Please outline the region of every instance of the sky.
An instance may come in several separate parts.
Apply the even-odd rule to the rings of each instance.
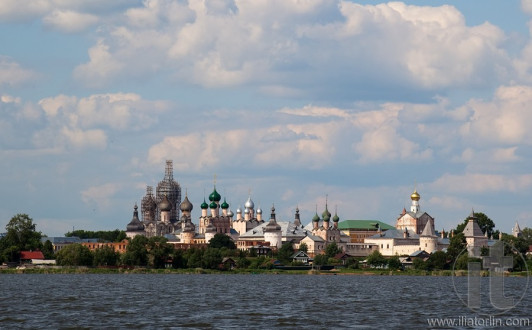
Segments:
[[[73,229],[104,230],[124,229],[131,219],[135,203],[139,204],[148,185],[155,186],[163,179],[166,160],[173,160],[174,176],[193,204],[192,219],[197,223],[203,199],[213,190],[213,183],[234,212],[250,196],[268,218],[271,205],[275,205],[278,221],[292,221],[297,206],[304,224],[324,210],[326,198],[330,212],[337,211],[340,220],[373,218],[393,225],[404,207],[409,208],[414,188],[421,194],[420,208],[435,218],[436,230],[456,228],[473,210],[490,216],[500,231],[509,232],[517,220],[522,228],[532,226],[532,1],[416,1],[396,2],[320,0],[175,0],[92,0],[28,0],[23,7],[18,0],[0,1],[0,232],[18,212],[30,215],[43,235],[60,236]]]

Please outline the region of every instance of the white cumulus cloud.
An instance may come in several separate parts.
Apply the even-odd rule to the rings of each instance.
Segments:
[[[120,189],[121,185],[116,183],[107,183],[102,185],[90,187],[80,192],[82,200],[85,204],[93,205],[99,209],[104,210],[108,209],[111,205],[112,198]]]
[[[473,111],[472,118],[460,128],[464,137],[479,144],[487,143],[493,143],[496,145],[510,145],[521,144],[530,145],[532,142],[532,132],[528,124],[532,121],[532,113],[530,109],[532,106],[532,87],[521,85],[516,86],[503,86],[498,88],[492,100],[488,101],[473,100],[468,103],[468,107]]]
[[[483,86],[504,79],[513,66],[503,46],[505,35],[500,29],[489,23],[471,27],[466,25],[463,15],[453,6],[432,7],[407,5],[399,2],[375,5],[360,5],[352,2],[333,0],[311,1],[231,1],[205,2],[191,1],[177,2],[152,0],[144,2],[142,7],[129,9],[126,13],[127,20],[116,20],[114,25],[102,30],[98,43],[89,50],[89,61],[78,66],[74,76],[89,86],[97,86],[140,74],[154,75],[164,71],[175,77],[177,81],[209,87],[237,86],[251,84],[265,94],[289,97],[333,93],[349,94],[352,89],[361,93],[376,86],[389,86],[380,89],[379,93],[385,93],[391,89],[403,89],[407,85],[414,90],[452,89],[467,86]]]
[[[24,68],[18,63],[9,57],[0,55],[0,86],[17,86],[31,81],[37,79],[39,75],[35,72],[31,70]]]
[[[45,26],[67,33],[76,33],[81,32],[94,25],[98,22],[98,17],[94,15],[67,10],[58,10],[56,9],[50,13],[50,14],[43,18],[43,22]]]

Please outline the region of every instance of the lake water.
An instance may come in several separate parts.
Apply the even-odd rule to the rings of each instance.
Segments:
[[[0,279],[0,328],[10,329],[17,328],[188,328],[215,329],[219,328],[268,329],[278,328],[297,329],[363,328],[367,329],[394,328],[421,329],[431,328],[426,321],[430,318],[469,318],[477,316],[462,304],[454,288],[456,283],[460,286],[467,284],[467,278],[418,276],[280,275],[206,275],[156,274],[12,274],[1,274]],[[532,299],[529,290],[515,308],[504,314],[500,318],[532,318]],[[527,284],[527,278],[505,278],[505,283],[512,287],[515,293],[520,293]],[[458,325],[454,328],[470,328]]]

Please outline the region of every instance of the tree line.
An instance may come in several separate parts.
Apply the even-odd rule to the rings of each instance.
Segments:
[[[45,259],[55,259],[53,245],[48,239],[42,242],[42,238],[45,237],[41,232],[37,231],[33,219],[26,214],[17,214],[10,219],[5,228],[6,232],[4,236],[0,238],[0,263],[11,262],[20,262],[20,251],[42,251]],[[90,231],[78,230],[66,233],[65,236],[68,237],[76,236],[82,238],[95,238],[101,241],[119,242],[126,238],[125,232],[117,229],[113,231]],[[88,258],[86,255],[82,258]],[[97,260],[102,257],[98,256]]]
[[[78,237],[82,239],[98,239],[99,242],[120,242],[126,239],[126,233],[122,230],[117,229],[112,231],[94,231],[78,230],[74,230],[65,234],[65,237]]]
[[[56,258],[58,265],[81,266],[134,266],[158,268],[168,267],[179,268],[204,268],[213,269],[220,268],[224,257],[231,257],[235,262],[237,267],[254,269],[273,268],[272,259],[277,259],[284,265],[302,265],[290,259],[295,251],[292,243],[286,243],[279,249],[259,258],[253,248],[250,252],[237,250],[232,238],[222,234],[216,234],[207,247],[195,247],[185,250],[174,249],[172,244],[162,237],[147,238],[139,235],[130,240],[125,253],[121,254],[106,246],[91,252],[87,247],[80,244],[70,244],[54,254],[52,243],[48,240],[42,243],[41,239],[43,235],[37,231],[32,219],[26,214],[16,214],[6,226],[6,233],[0,240],[0,262],[19,262],[20,251],[29,250],[41,250],[46,259]],[[466,219],[454,229],[454,235],[449,238],[450,243],[446,251],[436,251],[426,260],[415,258],[413,262],[413,268],[426,270],[467,269],[468,262],[480,260],[470,257],[465,253],[466,243],[463,231],[469,219]],[[505,243],[505,255],[513,255],[513,270],[532,269],[532,259],[526,257],[526,253],[532,244],[532,229],[524,228],[520,237],[506,234],[501,234],[501,241]],[[349,268],[358,268],[365,259],[368,266],[378,268],[400,269],[402,265],[398,256],[386,258],[376,250],[366,258],[346,258],[343,262]],[[121,241],[125,238],[125,232],[118,230],[108,232],[76,230],[66,234],[66,236],[76,236],[116,242]],[[314,265],[338,264],[342,263],[334,257],[342,251],[335,243],[328,244],[323,254],[314,256]],[[499,232],[494,230],[495,223],[483,213],[475,213],[480,228],[485,232],[498,238]],[[299,246],[300,251],[307,252],[307,247],[304,243]],[[488,255],[490,249],[482,248],[482,255]]]

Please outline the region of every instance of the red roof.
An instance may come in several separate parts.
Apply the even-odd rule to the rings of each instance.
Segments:
[[[40,259],[44,260],[44,256],[42,252],[40,251],[21,251],[20,254],[20,258],[21,260]]]

